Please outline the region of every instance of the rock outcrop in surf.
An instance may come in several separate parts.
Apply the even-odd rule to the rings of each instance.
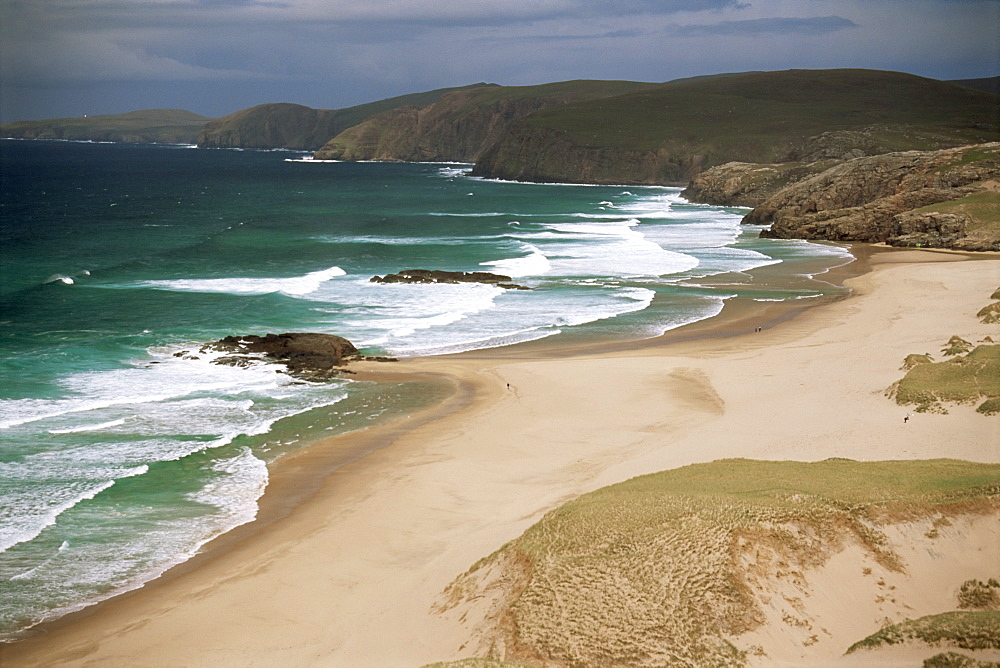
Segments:
[[[215,342],[204,345],[201,349],[201,353],[220,352],[227,354],[213,361],[217,364],[244,367],[260,362],[277,363],[285,366],[288,374],[304,380],[319,381],[333,379],[346,371],[342,368],[350,361],[359,360],[390,361],[391,358],[363,356],[348,339],[335,335],[316,333],[292,333],[276,334],[270,333],[265,336],[252,335],[229,336]]]
[[[531,288],[513,283],[512,277],[488,272],[470,272],[439,270],[411,269],[397,273],[371,277],[370,282],[379,283],[435,284],[440,283],[452,284],[463,283],[478,283],[492,285],[506,289],[527,290]]]

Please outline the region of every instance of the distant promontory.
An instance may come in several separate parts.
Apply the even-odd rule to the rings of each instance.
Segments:
[[[947,82],[896,72],[860,69],[833,69],[720,74],[659,83],[583,80],[515,87],[481,83],[402,96],[342,109],[323,110],[290,103],[262,104],[215,120],[178,110],[147,110],[118,115],[10,123],[0,127],[3,137],[140,142],[198,143],[198,147],[311,150],[316,160],[447,161],[475,163],[472,175],[505,180],[599,184],[688,186],[684,196],[702,203],[756,207],[745,222],[772,226],[765,235],[998,251],[995,229],[998,225],[996,147],[1000,141],[1000,103],[996,78]]]

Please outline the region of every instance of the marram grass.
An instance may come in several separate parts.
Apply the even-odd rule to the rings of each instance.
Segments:
[[[870,649],[913,641],[920,641],[931,645],[953,647],[969,650],[1000,649],[1000,611],[956,611],[933,615],[888,626],[850,647],[847,653],[852,653],[861,649]]]
[[[765,621],[752,584],[776,568],[795,574],[820,565],[849,542],[857,542],[887,569],[903,568],[880,527],[900,521],[937,520],[966,512],[995,512],[1000,506],[1000,466],[947,460],[862,463],[838,458],[815,463],[726,460],[644,476],[587,494],[553,511],[519,537],[457,579],[447,591],[446,609],[486,594],[502,602],[492,630],[494,645],[503,647],[506,660],[587,666],[741,665],[747,656],[728,641]]]

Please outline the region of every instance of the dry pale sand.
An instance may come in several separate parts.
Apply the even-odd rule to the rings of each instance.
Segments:
[[[1000,462],[999,422],[961,406],[947,415],[917,414],[904,424],[907,411],[882,396],[908,353],[936,352],[953,333],[974,341],[1000,333],[974,317],[1000,283],[1000,260],[914,251],[876,254],[874,270],[850,281],[856,295],[754,333],[571,357],[462,356],[409,360],[392,367],[395,373],[443,374],[454,379],[458,391],[446,405],[356,438],[392,442],[324,476],[328,458],[341,444],[335,439],[287,461],[276,471],[262,505],[264,521],[235,531],[193,563],[142,589],[50,627],[47,634],[5,647],[0,657],[3,666],[40,665],[149,666],[414,666],[470,655],[469,633],[476,621],[431,612],[443,589],[456,577],[568,498],[639,474],[728,457],[817,461],[831,457],[873,460],[949,457],[984,462]],[[850,601],[827,604],[825,626],[839,634],[798,662],[799,644],[773,656],[795,664],[835,660],[849,644],[878,629],[878,620],[864,620]],[[994,523],[973,531],[983,553],[970,558],[985,573],[1000,563],[1000,542]],[[976,575],[951,565],[946,554],[934,570],[943,590]],[[813,578],[814,587],[836,598],[839,560]]]

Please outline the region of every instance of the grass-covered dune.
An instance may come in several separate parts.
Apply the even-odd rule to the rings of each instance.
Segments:
[[[130,143],[193,143],[204,125],[212,119],[188,111],[176,109],[152,109],[128,112],[123,114],[88,116],[76,118],[62,118],[32,121],[20,121],[0,125],[0,137],[38,139],[56,139],[82,141],[104,141]]]
[[[241,110],[207,124],[196,138],[199,147],[218,148],[235,148],[316,150],[345,129],[363,122],[370,116],[399,107],[430,104],[449,92],[471,88],[490,87],[494,84],[479,83],[469,86],[446,88],[395,97],[341,109],[317,109],[292,103],[268,103]]]
[[[565,105],[539,111],[518,122],[477,164],[475,174],[508,179],[547,181],[683,184],[703,169],[731,161],[766,163],[851,157],[914,149],[926,150],[1000,140],[999,97],[991,93],[903,73],[857,69],[757,72],[680,80],[620,96]]]
[[[457,616],[490,607],[478,630],[478,656],[544,666],[635,666],[767,664],[780,658],[773,646],[779,640],[801,648],[823,647],[830,659],[890,621],[902,621],[922,605],[935,587],[948,592],[937,605],[956,610],[961,583],[983,574],[952,572],[947,567],[961,554],[975,551],[967,543],[977,521],[995,524],[1000,510],[1000,465],[947,460],[864,462],[836,459],[813,463],[736,460],[694,465],[637,478],[584,495],[551,512],[514,541],[472,567],[446,590],[440,612]],[[822,616],[827,607],[863,630],[846,642],[836,637],[838,620]],[[934,583],[918,580],[926,571],[935,573]],[[997,568],[995,560],[979,568]]]

